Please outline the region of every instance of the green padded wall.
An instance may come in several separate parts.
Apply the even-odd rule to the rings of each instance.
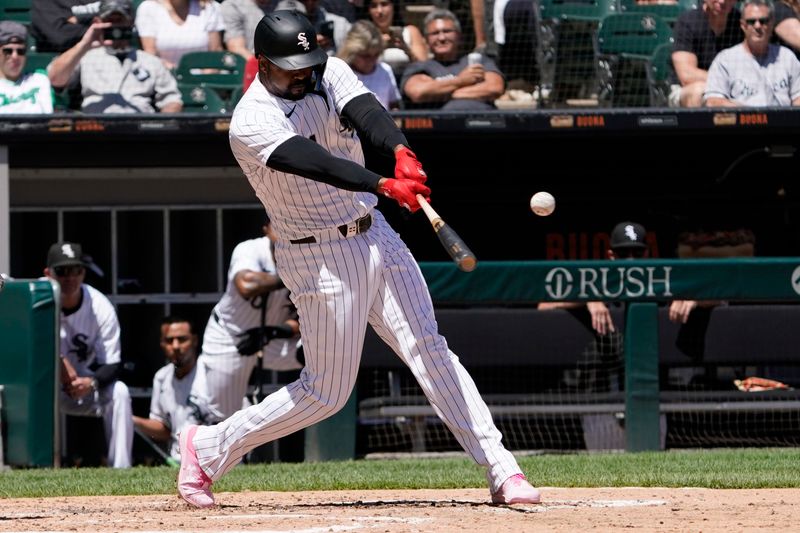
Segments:
[[[7,282],[0,295],[0,384],[4,386],[2,415],[5,446],[5,462],[12,466],[56,466],[56,424],[55,393],[57,353],[58,301],[57,291],[49,280],[17,280]]]

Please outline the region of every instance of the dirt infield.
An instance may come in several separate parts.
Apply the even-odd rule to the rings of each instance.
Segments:
[[[96,533],[119,531],[151,532],[198,531],[297,532],[310,533],[375,531],[388,533],[409,532],[582,531],[718,531],[771,530],[792,531],[800,522],[799,489],[744,490],[670,489],[659,488],[587,489],[543,488],[543,504],[511,507],[489,505],[486,490],[359,491],[282,493],[272,492],[223,493],[217,495],[219,507],[209,510],[194,510],[172,495],[137,497],[90,497],[11,499],[0,501],[0,531],[89,531]]]

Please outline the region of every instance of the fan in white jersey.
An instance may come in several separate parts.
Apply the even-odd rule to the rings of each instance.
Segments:
[[[61,410],[70,415],[99,417],[103,419],[108,446],[107,458],[110,466],[124,468],[131,466],[133,429],[131,400],[128,388],[118,377],[121,369],[120,332],[118,319],[113,304],[99,291],[84,282],[87,263],[79,243],[59,242],[50,247],[44,274],[59,283],[61,294],[60,339],[61,382],[62,388],[59,398]]]
[[[53,112],[53,98],[51,85],[47,74],[43,72],[35,72],[25,73],[28,33],[25,26],[17,22],[5,20],[0,22],[0,90],[0,114],[36,114],[43,113],[48,114]]]
[[[437,413],[470,456],[486,469],[493,503],[539,503],[540,493],[526,481],[514,457],[503,445],[490,413],[473,381],[437,330],[431,299],[421,271],[407,247],[376,208],[378,194],[385,195],[414,212],[420,208],[416,195],[429,196],[425,172],[389,113],[361,83],[343,60],[328,57],[317,45],[313,27],[300,13],[278,10],[262,18],[254,37],[260,72],[234,111],[229,129],[232,152],[270,216],[277,238],[275,256],[283,279],[298,309],[306,364],[298,380],[214,426],[189,426],[180,436],[182,462],[178,478],[178,493],[191,504],[202,508],[215,505],[210,485],[240,462],[251,449],[326,419],[346,404],[355,384],[368,323],[409,367]],[[381,177],[363,167],[362,141],[396,157],[395,178]]]
[[[298,360],[299,327],[296,310],[289,298],[289,293],[277,273],[270,237],[270,221],[268,217],[262,229],[264,236],[239,243],[232,253],[225,293],[213,309],[205,329],[199,365],[204,367],[210,404],[226,418],[242,408],[249,380],[254,368],[260,363],[261,368],[279,371],[294,370],[303,367]]]
[[[178,433],[188,424],[208,424],[220,421],[223,417],[209,405],[204,368],[197,364],[198,337],[195,333],[191,323],[186,319],[176,316],[167,316],[160,323],[160,347],[169,363],[158,370],[153,379],[149,418],[133,416],[133,421],[136,428],[155,440],[169,443],[170,454],[175,460],[180,458],[177,439]]]

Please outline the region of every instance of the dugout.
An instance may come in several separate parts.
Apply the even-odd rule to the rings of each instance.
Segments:
[[[796,145],[800,110],[769,109],[720,113],[708,110],[624,109],[578,109],[554,111],[500,111],[484,114],[403,112],[394,114],[429,173],[435,207],[466,240],[481,260],[595,259],[603,256],[610,228],[621,219],[641,220],[653,235],[652,249],[657,257],[674,258],[681,234],[692,230],[753,231],[757,256],[796,256],[799,248]],[[233,245],[252,236],[260,225],[261,208],[230,154],[227,142],[227,116],[195,115],[121,117],[78,115],[7,117],[0,126],[0,203],[0,270],[18,278],[39,277],[49,244],[61,238],[79,240],[106,272],[105,278],[87,278],[117,304],[123,330],[123,353],[130,386],[145,388],[161,363],[155,334],[157,319],[167,312],[184,314],[202,326],[219,296]],[[409,216],[381,198],[380,206],[420,261],[448,261],[424,216]],[[558,203],[555,215],[542,219],[529,213],[528,198],[539,189],[554,193]],[[368,152],[370,167],[386,171],[391,162]]]

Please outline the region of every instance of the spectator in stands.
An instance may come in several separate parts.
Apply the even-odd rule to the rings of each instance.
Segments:
[[[144,0],[137,9],[135,24],[144,51],[161,58],[168,69],[175,69],[184,53],[197,51],[223,51],[222,33],[225,28],[219,5],[215,0]]]
[[[302,369],[298,318],[296,309],[289,299],[289,293],[277,273],[273,253],[274,247],[269,218],[262,227],[263,237],[240,242],[232,253],[225,292],[213,309],[205,330],[199,364],[205,367],[206,379],[211,405],[226,418],[243,407],[248,382],[255,366],[278,371]]]
[[[734,0],[705,0],[701,8],[683,12],[676,21],[673,31],[674,41],[672,59],[675,75],[669,100],[670,107],[700,107],[703,103],[703,95],[710,65],[719,51],[741,44],[740,13]],[[774,40],[800,54],[800,21],[795,10],[786,3],[779,1],[773,7],[774,24]],[[785,2],[793,2],[797,0],[785,0]]]
[[[61,388],[59,400],[61,410],[68,415],[99,417],[103,419],[108,448],[107,457],[109,465],[118,468],[131,467],[133,429],[131,400],[128,388],[119,378],[121,368],[120,327],[114,307],[101,292],[84,282],[87,266],[94,267],[93,261],[83,255],[80,243],[58,242],[49,247],[44,275],[59,283],[61,294],[60,347],[60,376]]]
[[[320,0],[321,6],[329,13],[340,16],[352,23],[357,20],[357,8],[362,8],[364,4],[364,0]]]
[[[168,363],[157,371],[153,379],[149,418],[133,416],[133,423],[137,429],[155,440],[168,443],[170,454],[176,460],[180,459],[177,436],[187,424],[207,425],[222,421],[221,415],[213,410],[209,403],[204,371],[204,367],[197,365],[197,356],[198,338],[189,320],[176,316],[167,316],[162,321],[160,327],[160,346]]]
[[[400,21],[399,14],[395,12],[394,0],[369,0],[368,9],[369,18],[380,31],[385,47],[380,59],[392,68],[396,76],[401,76],[404,68],[410,62],[427,60],[429,56],[429,50],[420,29],[413,25],[403,25]]]
[[[538,84],[538,69],[536,57],[537,42],[535,4],[527,0],[496,0],[494,4],[493,24],[495,41],[498,46],[498,66],[505,76],[509,83],[520,87],[528,92],[532,92]]]
[[[102,0],[100,12],[82,38],[75,46],[54,59],[48,67],[48,73],[53,86],[59,88],[80,82],[83,99],[82,110],[89,113],[152,113],[157,110],[163,113],[173,113],[182,111],[182,102],[175,78],[157,57],[131,47],[132,20],[129,0]]]
[[[351,25],[345,18],[327,11],[323,8],[319,6],[319,0],[299,0],[299,2],[305,9],[305,14],[316,28],[318,45],[330,56],[334,56],[343,44],[350,29]],[[288,9],[291,4],[287,1],[287,5],[282,9]],[[297,4],[298,0],[291,0],[293,2]],[[295,10],[303,12],[302,8]]]
[[[399,107],[401,98],[392,69],[389,65],[379,60],[384,47],[384,42],[379,29],[372,23],[365,20],[354,22],[338,55],[342,59],[347,62],[364,85],[373,92],[384,107],[388,109],[395,109]]]
[[[669,106],[674,107],[700,107],[708,75],[708,70],[716,54],[721,50],[738,44],[741,40],[739,25],[740,13],[735,7],[736,0],[705,0],[699,9],[685,11],[680,14],[673,29],[673,44],[672,63],[677,80],[673,83],[669,98]]]
[[[494,0],[436,0],[431,2],[436,8],[447,9],[455,15],[461,26],[461,41],[465,51],[475,51],[487,55],[487,22],[486,18],[487,6],[490,14],[493,10]]]
[[[26,65],[27,37],[27,31],[24,25],[13,21],[0,21],[0,50],[2,54],[0,58],[0,114],[45,114],[53,112],[53,98],[51,84],[46,74],[41,72],[23,73]]]
[[[248,60],[254,56],[254,39],[255,29],[259,21],[267,14],[272,11],[274,4],[269,0],[224,0],[220,8],[225,30],[224,36],[226,50],[238,54]]]
[[[744,0],[740,25],[745,36],[742,43],[722,51],[716,56],[710,67],[704,97],[706,107],[779,106],[800,106],[800,61],[790,49],[770,42],[774,20],[771,0]]]
[[[480,63],[469,64],[468,56],[460,52],[461,36],[461,28],[459,22],[453,13],[447,10],[437,9],[427,15],[424,22],[426,39],[433,55],[431,60],[409,64],[404,71],[401,83],[401,90],[404,96],[414,104],[430,108],[439,108],[449,110],[488,110],[494,108],[494,100],[504,93],[505,83],[503,76],[492,60],[483,55]]]
[[[31,33],[36,43],[36,49],[40,52],[64,52],[78,43],[90,25],[93,17],[96,15],[99,2],[95,0],[31,0]]]

